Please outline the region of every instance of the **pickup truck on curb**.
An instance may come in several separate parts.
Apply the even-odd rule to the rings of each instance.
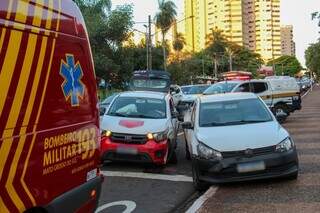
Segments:
[[[218,94],[220,93],[247,92],[251,92],[256,94],[262,98],[267,105],[272,111],[276,115],[280,114],[284,114],[287,116],[280,116],[284,119],[279,121],[282,122],[293,112],[301,109],[301,98],[299,86],[294,78],[288,77],[282,76],[284,77],[277,76],[279,77],[275,77],[262,80],[238,81],[224,81],[213,85],[207,89],[204,93],[204,95]]]

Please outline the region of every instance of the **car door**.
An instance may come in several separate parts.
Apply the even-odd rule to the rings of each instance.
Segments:
[[[193,154],[192,149],[192,144],[194,137],[194,129],[186,129],[185,131],[187,142],[188,148],[191,154],[192,152]],[[194,102],[193,106],[191,110],[191,114],[190,121],[193,125],[195,127],[196,111],[197,106],[197,102]]]
[[[271,107],[272,103],[272,95],[271,88],[269,88],[269,85],[265,82],[251,82],[251,88],[252,92],[261,97],[264,101],[268,107]]]
[[[177,114],[178,114],[174,106],[173,98],[170,98],[169,103],[170,113],[170,117],[173,129],[173,135],[174,139],[176,139],[178,130],[178,121]]]

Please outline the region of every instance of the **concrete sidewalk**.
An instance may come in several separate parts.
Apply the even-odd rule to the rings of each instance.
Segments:
[[[255,213],[262,212],[301,213],[299,212],[307,213],[320,212],[320,86],[315,86],[313,90],[303,100],[303,107],[301,111],[296,112],[290,116],[284,126],[291,134],[296,144],[299,153],[300,169],[298,180],[268,180],[256,182],[249,182],[233,184],[229,184],[218,186],[218,190],[207,200],[197,212],[203,213],[234,212],[250,212]]]

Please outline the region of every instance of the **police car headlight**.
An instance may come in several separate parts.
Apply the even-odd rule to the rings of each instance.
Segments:
[[[199,157],[210,160],[221,160],[222,158],[222,154],[220,152],[213,149],[212,149],[204,144],[200,142],[199,141],[199,145],[198,143],[197,149]]]
[[[281,142],[276,146],[276,151],[279,152],[286,152],[292,149],[293,149],[294,145],[294,144],[290,137],[287,138]]]

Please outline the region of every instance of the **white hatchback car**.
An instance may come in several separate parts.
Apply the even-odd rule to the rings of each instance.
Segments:
[[[228,93],[230,94],[211,95],[198,97],[190,113],[186,114],[185,120],[182,126],[185,131],[188,146],[187,149],[192,159],[193,180],[194,184],[197,189],[203,189],[207,187],[208,183],[218,183],[281,177],[297,178],[298,172],[298,159],[295,145],[289,134],[277,121],[264,102],[254,94],[250,93]]]

